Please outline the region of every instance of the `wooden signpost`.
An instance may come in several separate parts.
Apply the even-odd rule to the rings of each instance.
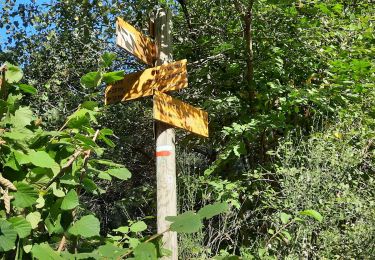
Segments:
[[[159,66],[147,69],[146,70],[126,75],[123,80],[119,81],[114,84],[107,87],[105,93],[105,104],[112,104],[116,103],[153,95],[153,91],[156,90],[163,92],[177,90],[184,88],[188,86],[187,73],[186,64],[187,66],[187,60],[182,60],[180,61],[174,62]]]
[[[161,92],[155,91],[154,100],[154,108],[153,106],[154,119],[155,119],[173,126],[178,127],[202,136],[204,137],[208,137],[208,116],[207,112],[206,112],[174,98]]]
[[[168,216],[177,216],[176,162],[175,153],[175,132],[173,126],[181,128],[204,137],[208,137],[208,114],[201,110],[165,94],[165,92],[182,89],[188,86],[187,73],[187,60],[172,62],[171,45],[172,41],[171,32],[171,12],[162,9],[158,9],[155,16],[154,27],[149,29],[155,34],[155,43],[119,17],[116,22],[116,40],[117,44],[152,68],[126,75],[123,80],[107,86],[105,93],[105,105],[112,104],[148,96],[153,96],[153,113],[155,121],[156,151],[157,209],[157,224],[158,234],[168,230],[170,223],[164,219]],[[177,234],[173,232],[164,232],[163,237],[163,247],[172,251],[172,256],[163,259],[178,260],[178,253]]]
[[[138,31],[132,26],[120,18],[117,18],[116,25],[116,44],[123,48],[128,52],[136,57],[146,64],[153,66],[156,58],[156,50],[155,45],[152,40]]]

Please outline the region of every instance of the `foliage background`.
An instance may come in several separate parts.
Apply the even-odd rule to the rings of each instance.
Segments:
[[[181,258],[208,258],[213,256],[235,254],[247,258],[371,258],[375,255],[370,245],[375,241],[371,232],[374,225],[374,102],[374,8],[370,1],[274,1],[270,0],[140,1],[85,1],[54,1],[44,4],[33,3],[17,4],[12,1],[3,2],[3,14],[0,21],[8,32],[9,42],[3,41],[0,59],[20,64],[24,70],[26,83],[37,86],[38,95],[24,99],[42,117],[44,126],[49,129],[56,129],[64,123],[64,119],[76,109],[81,102],[90,98],[102,103],[103,84],[98,90],[99,97],[80,84],[80,77],[88,72],[98,70],[100,57],[106,51],[116,52],[117,58],[110,70],[136,71],[144,68],[114,44],[114,17],[120,16],[147,34],[149,15],[155,5],[167,6],[174,11],[174,59],[188,58],[189,64],[189,88],[173,94],[209,112],[211,138],[204,140],[182,131],[177,130],[179,153],[179,190],[181,211],[196,209],[216,201],[226,201],[232,204],[230,213],[211,220],[201,232],[193,235],[181,235]],[[105,186],[106,194],[85,197],[102,223],[101,230],[103,234],[129,221],[155,215],[154,171],[152,122],[150,100],[142,100],[108,107],[98,120],[99,125],[113,129],[116,148],[108,148],[105,156],[125,165],[134,175],[129,182]],[[322,222],[303,223],[295,219],[301,211],[312,208],[324,216]]]

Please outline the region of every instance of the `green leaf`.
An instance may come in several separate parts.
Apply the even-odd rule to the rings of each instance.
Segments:
[[[116,54],[114,53],[105,52],[102,56],[102,61],[101,66],[104,68],[111,66],[113,62],[116,58]]]
[[[25,245],[24,244],[23,249],[26,253],[30,253],[32,248],[32,245]]]
[[[98,103],[94,101],[86,101],[80,105],[82,106],[80,107],[88,109],[89,110],[93,110],[98,107]]]
[[[38,152],[32,151],[29,155],[29,159],[32,164],[38,167],[54,169],[59,168],[59,166],[55,161],[55,160],[50,157],[49,154],[44,151],[36,151]]]
[[[81,126],[85,126],[90,124],[90,122],[92,122],[96,123],[97,121],[95,115],[96,117],[97,112],[85,108],[81,108],[68,117],[69,122],[68,123],[69,127],[74,128],[80,128]]]
[[[75,136],[76,139],[81,141],[84,144],[89,147],[97,147],[97,145],[92,139],[81,134],[77,133]]]
[[[139,232],[143,231],[147,229],[147,225],[142,221],[139,221],[135,223],[130,226],[130,231],[135,232]]]
[[[284,235],[284,241],[285,239],[287,243],[288,242],[292,240],[292,238],[289,232],[285,231],[282,231],[281,233],[283,237]]]
[[[108,173],[104,172],[100,172],[98,175],[98,178],[105,180],[111,181],[112,179],[112,178]]]
[[[75,223],[74,224],[70,229],[69,227],[69,233],[76,236],[81,236],[87,238],[97,236],[99,236],[100,228],[100,223],[98,219],[92,215],[88,215],[83,217]]]
[[[113,230],[113,231],[118,232],[125,234],[127,234],[129,231],[129,227],[125,226],[121,227],[118,228]]]
[[[195,214],[193,211],[189,211],[177,216],[170,216],[166,217],[166,220],[172,222],[170,226],[170,230],[182,233],[193,233],[198,231],[203,227],[200,215]]]
[[[201,219],[209,219],[215,216],[225,212],[229,209],[228,203],[224,202],[221,203],[217,202],[212,205],[208,205],[202,208],[198,211],[198,215],[200,215]]]
[[[29,207],[35,204],[38,198],[38,194],[37,191],[35,191],[33,187],[28,185],[29,184],[21,183],[16,183],[15,185],[18,191],[13,193],[14,199],[12,202],[13,205],[20,208],[24,208]]]
[[[135,248],[134,252],[135,260],[156,260],[157,258],[157,253],[155,245],[149,242],[145,243],[142,243]]]
[[[62,202],[61,207],[62,210],[69,210],[73,209],[79,205],[79,201],[78,196],[75,190],[73,189],[66,194]]]
[[[131,174],[129,170],[126,168],[119,168],[115,169],[110,169],[106,171],[108,174],[119,179],[124,180],[129,180],[127,179],[131,178]]]
[[[6,221],[2,220],[0,220],[0,251],[7,251],[11,250],[15,247],[15,243],[17,238],[17,233],[12,224]]]
[[[84,187],[86,191],[96,194],[97,194],[98,187],[92,179],[88,178],[84,178],[82,182],[83,186]]]
[[[18,84],[19,89],[26,93],[33,94],[33,95],[37,93],[37,89],[32,86],[25,84]]]
[[[299,214],[309,216],[315,219],[320,222],[322,222],[323,218],[323,216],[318,212],[314,210],[310,209],[311,210],[305,210],[300,212]]]
[[[55,251],[46,243],[42,244],[38,244],[34,245],[31,251],[33,257],[37,259],[44,260],[63,260],[63,259],[59,254],[59,253]]]
[[[127,252],[127,250],[126,249],[120,248],[112,244],[101,245],[97,250],[97,253],[101,255],[103,259],[120,259],[118,258]]]
[[[109,160],[102,160],[95,159],[91,160],[91,162],[95,162],[95,163],[108,166],[113,167],[123,167],[123,165],[115,163]]]
[[[13,130],[12,128],[10,132],[5,132],[3,135],[4,137],[9,138],[15,140],[17,140],[22,141],[31,139],[34,135],[34,133],[30,130],[26,128],[14,128]]]
[[[280,213],[280,218],[283,224],[287,224],[292,216],[283,212]]]
[[[29,156],[19,151],[16,151],[15,149],[14,154],[15,158],[17,161],[19,165],[27,164],[31,162]]]
[[[124,71],[117,71],[113,72],[109,72],[104,74],[103,77],[103,81],[108,84],[111,84],[123,79],[124,77]]]
[[[7,220],[11,223],[12,223],[14,228],[18,234],[18,235],[20,238],[24,238],[31,234],[32,227],[31,225],[25,218],[21,217],[13,217]]]
[[[99,72],[90,72],[81,77],[80,82],[83,87],[90,88],[95,88],[99,86],[101,81],[101,73]]]
[[[24,126],[30,125],[30,124],[33,119],[33,112],[27,107],[20,107],[15,113],[15,115],[11,117],[11,122],[14,127],[19,128],[26,127]]]
[[[21,69],[19,67],[12,64],[8,62],[5,62],[6,66],[7,66],[7,70],[5,74],[5,78],[8,83],[15,83],[19,82],[22,78],[23,77],[23,73]]]
[[[41,220],[41,214],[37,211],[29,213],[26,217],[26,219],[31,225],[32,229],[34,229],[38,227],[38,225]]]

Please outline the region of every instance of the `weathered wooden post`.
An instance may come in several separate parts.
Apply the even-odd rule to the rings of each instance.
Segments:
[[[157,203],[157,229],[159,234],[169,228],[169,222],[164,219],[168,216],[173,216],[177,215],[177,199],[176,176],[175,136],[175,131],[173,127],[164,123],[159,121],[155,121],[156,151]],[[155,33],[156,55],[156,66],[172,62],[172,39],[171,32],[172,26],[171,13],[169,10],[159,9],[156,11],[154,24],[155,28],[154,33]],[[168,232],[163,235],[163,243],[165,248],[172,251],[171,260],[178,260],[178,251],[177,232]]]
[[[155,41],[144,35],[121,18],[117,18],[116,25],[116,43],[121,47],[144,63],[152,67],[144,70],[125,75],[124,79],[107,86],[105,93],[105,104],[108,105],[149,96],[153,96],[153,116],[155,120],[157,188],[157,227],[158,233],[163,233],[163,247],[172,251],[172,255],[164,259],[178,260],[178,253],[177,234],[173,232],[166,232],[170,227],[170,223],[164,219],[168,216],[177,216],[176,166],[175,143],[175,132],[173,127],[184,129],[203,137],[208,137],[208,113],[166,94],[166,92],[174,91],[188,87],[187,68],[187,60],[172,62],[172,40],[171,31],[172,27],[171,14],[170,10],[156,9],[154,21],[150,23],[150,34],[154,36]]]

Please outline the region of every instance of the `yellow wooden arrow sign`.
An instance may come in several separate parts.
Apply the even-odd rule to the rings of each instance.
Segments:
[[[154,119],[158,120],[163,122],[189,131],[202,136],[207,137],[209,136],[208,129],[208,113],[200,109],[194,107],[190,105],[161,92],[155,90],[154,96],[153,109]]]
[[[126,75],[123,80],[119,81],[114,84],[107,87],[105,93],[105,104],[112,104],[124,101],[135,99],[142,97],[153,95],[153,90],[157,90],[163,92],[176,90],[184,88],[188,86],[187,71],[186,64],[187,66],[187,60],[182,60],[147,69],[139,72]]]
[[[136,57],[145,63],[152,66],[155,59],[156,49],[155,45],[151,39],[141,33],[128,23],[121,18],[117,18],[116,25],[116,44],[123,48],[128,52]]]

